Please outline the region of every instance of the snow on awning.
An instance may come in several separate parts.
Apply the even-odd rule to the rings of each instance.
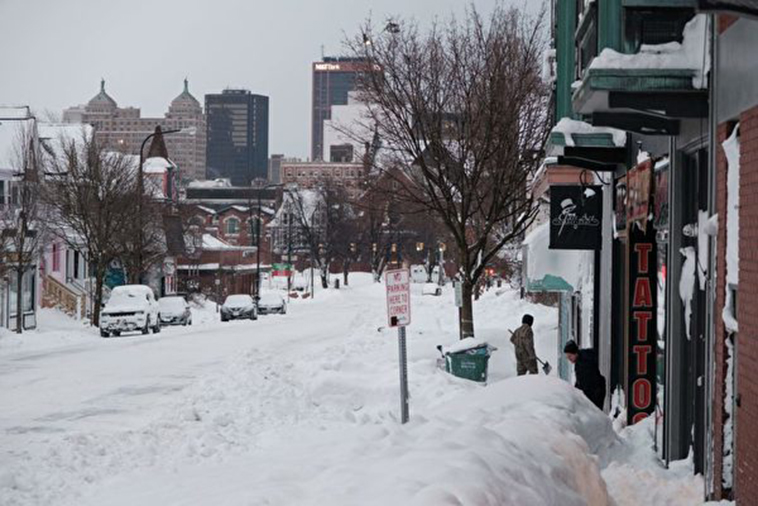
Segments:
[[[682,43],[674,42],[650,45],[643,44],[637,54],[624,54],[609,48],[604,49],[590,64],[589,70],[604,69],[655,70],[666,70],[670,69],[693,70],[692,87],[700,90],[706,86],[705,73],[710,66],[707,39],[708,26],[707,21],[708,17],[704,14],[699,14],[692,18],[684,27]]]
[[[568,118],[563,118],[552,128],[550,139],[552,144],[559,145],[562,140],[562,145],[571,147],[579,145],[605,145],[609,147],[625,147],[627,140],[627,133],[626,131],[608,127],[596,127],[588,123]]]
[[[544,223],[528,234],[523,242],[527,291],[536,292],[576,291],[580,288],[584,271],[588,261],[593,261],[592,252],[580,250],[549,250],[549,223]]]

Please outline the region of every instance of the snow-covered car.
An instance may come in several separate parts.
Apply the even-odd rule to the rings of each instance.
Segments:
[[[422,288],[422,295],[426,295],[439,296],[442,294],[442,289],[438,284],[432,283],[425,283]]]
[[[114,288],[107,303],[102,310],[100,316],[100,333],[102,337],[117,336],[123,332],[140,331],[146,335],[151,328],[155,334],[160,332],[159,306],[150,287],[143,285],[123,285]]]
[[[234,294],[227,297],[221,308],[221,321],[227,321],[235,319],[246,319],[257,320],[257,308],[254,300],[250,295],[244,294]]]
[[[261,294],[258,303],[258,314],[286,314],[287,306],[285,299],[280,294],[268,292]]]
[[[175,295],[173,296],[167,296],[160,298],[158,302],[160,315],[160,323],[165,326],[172,325],[192,325],[192,316],[189,304],[182,296]]]

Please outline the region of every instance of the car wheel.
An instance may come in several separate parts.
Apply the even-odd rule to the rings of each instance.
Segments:
[[[159,320],[153,328],[153,333],[156,334],[161,332],[161,325]]]
[[[104,338],[106,338],[110,337],[110,333],[104,330],[100,329],[100,336]]]
[[[149,333],[150,327],[149,320],[149,316],[146,320],[145,324],[141,332],[142,332],[143,335],[147,335]]]
[[[115,331],[111,334],[114,335],[112,336],[119,337],[121,333],[119,332],[121,331]]]

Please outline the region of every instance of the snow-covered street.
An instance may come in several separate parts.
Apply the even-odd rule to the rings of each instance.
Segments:
[[[537,354],[555,363],[556,310],[519,300],[514,290],[490,291],[476,304],[477,334],[497,347],[490,364],[490,382],[485,386],[454,378],[436,367],[437,345],[456,342],[457,328],[451,290],[447,287],[442,297],[423,297],[414,285],[412,326],[408,327],[411,422],[403,427],[398,421],[399,404],[396,336],[386,325],[383,286],[371,283],[370,276],[355,274],[350,288],[317,292],[316,299],[293,301],[286,316],[263,316],[256,322],[219,323],[211,307],[195,311],[195,326],[169,328],[158,334],[101,339],[93,330],[55,320],[64,330],[31,332],[23,343],[6,332],[0,339],[0,385],[3,409],[0,419],[0,503],[10,505],[55,504],[252,504],[457,504],[464,505],[577,504],[696,504],[702,482],[687,471],[664,471],[652,456],[650,426],[643,424],[625,442],[613,433],[610,420],[573,388],[556,378],[535,377],[515,378],[513,352],[505,329],[515,329],[524,311],[536,315]],[[45,319],[64,319],[52,312]]]

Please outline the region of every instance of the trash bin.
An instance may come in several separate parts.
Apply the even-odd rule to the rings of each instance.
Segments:
[[[466,349],[446,352],[443,353],[445,358],[445,370],[454,376],[479,382],[486,382],[488,371],[488,362],[492,352],[496,349],[485,342]]]

